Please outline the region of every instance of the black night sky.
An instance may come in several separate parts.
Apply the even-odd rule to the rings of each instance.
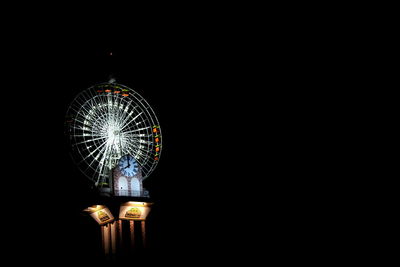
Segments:
[[[155,204],[149,219],[149,253],[154,258],[166,251],[172,257],[184,253],[198,258],[202,255],[221,255],[260,248],[259,241],[268,242],[268,246],[278,250],[290,238],[286,234],[299,224],[291,225],[291,220],[281,220],[288,210],[279,209],[289,200],[281,195],[283,183],[295,188],[291,174],[296,166],[282,163],[290,150],[287,143],[294,142],[290,133],[296,129],[286,118],[287,102],[296,99],[289,86],[297,77],[285,77],[291,47],[271,31],[265,34],[271,38],[267,47],[260,43],[262,38],[250,28],[198,25],[186,26],[179,24],[163,24],[146,31],[137,25],[121,31],[116,28],[108,28],[95,32],[88,28],[81,29],[78,35],[73,31],[50,30],[26,31],[12,34],[6,46],[2,64],[7,67],[2,89],[2,100],[8,105],[2,107],[5,140],[3,144],[10,160],[2,168],[7,170],[3,176],[4,208],[3,223],[14,230],[6,235],[15,258],[21,253],[32,259],[47,262],[50,255],[71,264],[80,261],[88,262],[99,254],[99,228],[91,218],[82,215],[82,209],[97,201],[87,188],[85,177],[77,170],[69,156],[64,134],[64,117],[69,104],[78,93],[97,83],[106,82],[112,73],[118,82],[136,90],[150,103],[158,117],[163,133],[163,153],[157,168],[143,185],[149,190]]]
[[[96,204],[96,197],[91,194],[87,187],[85,178],[76,168],[69,157],[64,134],[64,117],[69,104],[78,93],[97,83],[108,81],[111,74],[121,83],[138,91],[150,104],[157,114],[163,133],[163,153],[157,169],[145,182],[144,186],[149,190],[155,204],[149,220],[149,235],[150,253],[156,255],[161,251],[184,251],[197,253],[200,246],[207,250],[219,249],[234,240],[244,239],[244,232],[232,236],[232,232],[245,222],[234,218],[239,214],[248,218],[249,208],[239,202],[249,201],[251,188],[249,175],[251,167],[244,158],[252,156],[243,151],[242,147],[258,145],[251,138],[258,135],[257,125],[246,118],[248,104],[242,78],[237,75],[242,61],[237,55],[236,47],[230,48],[229,42],[219,43],[193,35],[169,34],[161,32],[153,37],[131,34],[128,39],[126,31],[124,36],[105,36],[94,39],[57,35],[53,38],[27,35],[20,38],[17,45],[10,48],[6,61],[11,73],[3,89],[10,103],[5,120],[9,123],[11,130],[6,133],[18,149],[11,149],[12,159],[7,167],[11,176],[5,184],[10,187],[7,208],[10,220],[14,221],[17,233],[12,239],[14,249],[37,259],[47,259],[48,255],[63,258],[68,262],[88,260],[99,254],[99,228],[91,218],[82,215],[82,208]],[[231,204],[234,199],[240,203]]]

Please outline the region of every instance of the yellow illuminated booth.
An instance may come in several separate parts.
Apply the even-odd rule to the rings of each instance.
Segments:
[[[102,205],[96,205],[89,207],[83,211],[87,212],[99,225],[104,225],[113,221],[114,221],[114,218],[110,211],[106,206]]]
[[[141,221],[146,219],[151,209],[152,203],[142,202],[130,201],[125,203],[121,204],[120,208],[119,219],[126,220],[136,220]]]

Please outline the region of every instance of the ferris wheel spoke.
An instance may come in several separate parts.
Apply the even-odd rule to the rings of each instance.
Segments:
[[[82,159],[78,164],[84,163],[83,162],[90,157],[99,150],[103,150],[107,147],[105,147],[106,142],[102,143],[104,144],[99,145],[96,149],[89,153],[85,156],[81,155],[84,157]],[[102,153],[104,152],[100,151],[97,155],[98,156]],[[96,158],[95,156],[94,158]]]
[[[123,130],[128,126],[129,126],[131,122],[135,121],[135,119],[143,112],[138,113],[134,118],[129,117],[132,115],[133,115],[134,111],[133,109],[124,120],[123,119],[121,124],[123,125],[123,126],[121,130]],[[137,107],[133,108],[135,109]]]
[[[86,125],[89,123],[85,120],[81,121],[83,120],[81,120],[77,117],[73,119],[75,120],[73,121],[78,122],[82,125]]]
[[[145,147],[129,145],[128,147],[130,152],[132,152],[134,156],[135,155],[142,157],[147,158],[151,155],[151,151],[150,150],[145,148]]]
[[[106,165],[107,161],[106,163],[107,154],[109,154],[105,152],[105,153],[102,154],[102,159],[98,162],[101,163],[97,165],[96,170],[96,171],[99,170],[98,172],[101,174],[104,174],[104,170],[105,170],[107,166]],[[107,147],[106,150],[104,151],[107,151]],[[98,181],[99,180],[95,181],[98,182]]]
[[[148,141],[140,139],[135,139],[137,140],[132,139],[130,143],[130,145],[133,145],[139,147],[147,147],[151,144],[150,141]]]
[[[104,139],[105,137],[102,136],[102,137],[92,139],[83,141],[78,143],[75,144],[77,145],[82,144],[95,141],[96,140]]]
[[[89,137],[87,136],[94,137],[102,137],[102,135],[92,134],[75,134],[72,136],[77,137]]]
[[[120,106],[119,111],[119,121],[121,121],[121,124],[124,125],[126,119],[130,117],[128,115],[129,107],[130,107],[132,102],[127,102],[123,99],[121,98]],[[136,107],[132,108],[135,109],[135,108]]]
[[[145,149],[144,147],[136,146],[131,148],[137,153],[141,153],[139,154],[142,155],[146,154],[146,155],[151,153],[150,150]]]
[[[97,176],[96,183],[97,184],[101,178],[106,176],[106,172],[107,172],[112,168],[107,168],[107,162],[108,164],[107,155],[110,154],[106,152],[102,154],[103,156],[99,163],[94,169],[95,171],[96,172],[100,174]],[[91,166],[95,163],[93,162],[89,165]]]
[[[91,101],[86,101],[88,102],[85,102],[81,104],[78,107],[80,112],[82,110],[87,114],[91,114],[92,112],[92,110],[90,106],[92,106],[92,105]],[[80,113],[79,111],[78,114]],[[88,107],[89,105],[89,109]]]
[[[77,104],[70,107],[70,111],[73,111],[73,113],[80,114],[81,111],[84,104],[85,103],[75,103]]]
[[[90,132],[90,129],[87,128],[82,126],[77,127],[75,126],[71,126],[70,129],[78,130],[83,132],[87,131],[85,132]]]
[[[147,138],[153,136],[150,134],[151,135],[139,134],[129,134],[129,136],[134,137],[143,137]]]
[[[148,127],[144,127],[142,128],[129,131],[124,132],[125,134],[141,131],[147,129],[148,129],[152,128],[149,126]]]

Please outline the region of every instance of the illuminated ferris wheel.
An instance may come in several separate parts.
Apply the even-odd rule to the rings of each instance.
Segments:
[[[117,165],[121,157],[128,155],[133,156],[141,168],[143,179],[147,178],[154,170],[160,158],[162,145],[161,129],[154,112],[146,100],[135,91],[125,86],[111,82],[94,85],[77,95],[67,111],[66,126],[68,138],[72,151],[71,155],[81,171],[98,187],[107,187],[110,181],[112,169]]]

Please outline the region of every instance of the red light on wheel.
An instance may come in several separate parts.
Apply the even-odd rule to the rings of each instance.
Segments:
[[[157,131],[156,127],[155,129],[154,127],[153,132],[156,133]]]
[[[155,157],[154,160],[158,161],[160,159],[157,157]]]
[[[122,96],[126,97],[130,95],[128,94],[124,93],[126,94],[122,94]]]
[[[156,138],[155,141],[156,142],[158,143],[159,142],[159,138]]]
[[[158,147],[156,147],[156,152],[159,152],[160,150],[160,148]]]
[[[104,91],[108,93],[112,91],[108,89]]]

